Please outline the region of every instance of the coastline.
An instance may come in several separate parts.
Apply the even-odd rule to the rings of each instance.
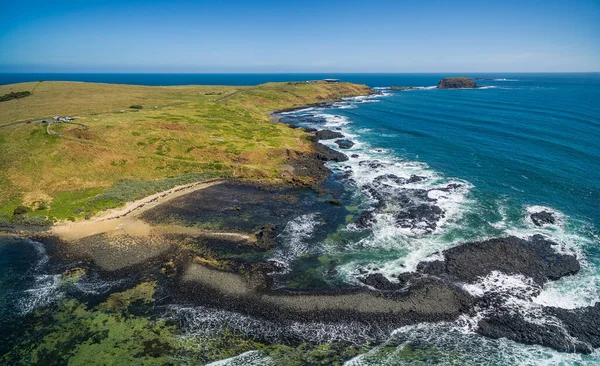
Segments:
[[[125,256],[143,250],[152,256],[137,258],[136,262],[124,262],[115,267],[105,266],[102,270],[115,276],[126,275],[149,263],[160,266],[160,261],[173,257],[173,250],[178,252],[175,268],[176,274],[165,282],[165,286],[178,290],[176,296],[191,304],[207,305],[240,312],[244,314],[279,321],[319,321],[338,322],[354,320],[392,330],[402,325],[424,322],[452,321],[465,314],[472,314],[474,306],[496,301],[489,298],[479,299],[463,289],[457,279],[463,274],[452,274],[440,264],[430,266],[426,263],[420,265],[419,271],[406,279],[402,286],[391,284],[380,278],[372,278],[368,285],[340,290],[333,289],[296,292],[270,288],[270,274],[278,268],[267,267],[222,269],[209,260],[196,257],[190,251],[178,249],[177,239],[173,241],[165,236],[180,234],[200,237],[207,234],[228,236],[243,235],[237,238],[248,243],[253,236],[236,233],[208,233],[196,228],[169,226],[170,231],[165,227],[140,223],[122,226],[118,220],[138,217],[148,210],[177,198],[212,186],[201,187],[201,181],[152,195],[101,216],[95,224],[105,222],[106,226],[90,235],[97,235],[115,231],[127,238],[125,248],[130,244],[138,247],[117,253]],[[243,184],[274,190],[282,187],[298,189],[310,188],[319,193],[322,182],[330,177],[331,172],[325,165],[324,159],[317,157],[318,147],[323,145],[312,139],[313,152],[306,154],[293,154],[288,157],[291,167],[301,161],[300,165],[312,167],[317,170],[307,170],[313,178],[313,182],[297,181],[293,169],[287,171],[291,174],[279,184],[245,180]],[[68,224],[63,227],[63,239],[77,241],[86,238],[81,232],[68,237]],[[314,104],[271,112],[271,116],[278,113],[314,107]],[[498,254],[482,251],[476,259],[492,258]],[[481,331],[493,336],[496,325],[488,325]],[[539,253],[529,253],[532,263],[537,263]],[[536,342],[562,350],[562,345],[542,342]],[[571,268],[561,274],[558,278],[578,272]],[[99,237],[98,241],[106,240],[118,242],[116,237]],[[477,247],[476,243],[466,243],[456,248]],[[588,351],[584,346],[579,345],[576,351],[584,353]],[[249,278],[242,276],[240,269],[250,273]],[[131,236],[149,240],[141,241],[131,240]],[[507,267],[518,274],[524,270]],[[511,339],[518,338],[514,334],[503,335]],[[577,314],[569,313],[565,317],[576,317]],[[224,240],[234,243],[235,237]],[[85,242],[79,242],[81,247],[87,246]],[[164,240],[166,244],[155,244]]]

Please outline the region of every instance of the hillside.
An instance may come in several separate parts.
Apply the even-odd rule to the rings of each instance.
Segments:
[[[36,218],[76,219],[176,185],[218,176],[275,180],[279,177],[278,167],[285,163],[288,151],[304,153],[313,149],[304,131],[291,129],[282,124],[270,122],[269,111],[332,100],[345,96],[369,94],[370,90],[367,86],[346,83],[336,84],[270,83],[254,87],[195,86],[157,87],[63,82],[42,82],[0,86],[0,95],[22,91],[33,91],[32,96],[0,103],[0,222],[12,219],[15,208],[22,206],[21,211],[29,211],[17,218],[29,223]],[[85,125],[34,123],[41,118],[50,121],[54,115],[75,117],[75,122]],[[34,119],[33,123],[1,127],[13,123]],[[140,104],[142,109],[129,108]]]

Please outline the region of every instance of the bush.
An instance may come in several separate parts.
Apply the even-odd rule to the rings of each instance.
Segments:
[[[135,109],[143,109],[143,106],[141,105],[132,105],[128,108]]]
[[[152,194],[170,189],[176,186],[205,180],[221,176],[227,176],[223,172],[211,171],[206,171],[202,173],[192,173],[173,178],[168,178],[161,180],[147,181],[136,179],[125,179],[118,181],[110,188],[103,193],[92,198],[87,204],[91,207],[104,207],[108,208],[116,207],[127,202],[146,197]]]
[[[13,215],[17,216],[18,215],[22,215],[28,212],[29,212],[29,208],[25,206],[21,205],[20,205],[16,207],[13,212]]]
[[[10,100],[22,98],[29,96],[32,94],[30,91],[21,91],[19,92],[12,92],[4,95],[0,97],[0,102],[8,101]]]
[[[53,221],[48,219],[48,218],[41,216],[24,216],[20,215],[20,216],[15,217],[13,222],[16,224],[31,226],[51,226],[53,223]]]

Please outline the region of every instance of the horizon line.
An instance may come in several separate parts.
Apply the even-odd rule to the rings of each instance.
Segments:
[[[298,72],[291,71],[287,72],[203,72],[171,72],[167,71],[153,72],[118,71],[110,72],[96,72],[92,71],[88,72],[78,71],[73,72],[53,71],[49,71],[45,72],[41,71],[29,72],[22,71],[16,72],[4,71],[0,71],[0,74],[203,74],[207,75],[216,74],[242,74],[271,75],[306,74],[306,75],[317,74],[377,74],[381,75],[400,74],[447,74],[451,73],[458,74],[509,74],[555,74],[576,73],[580,74],[591,73],[600,73],[600,70],[596,71],[446,71],[424,72],[364,72],[332,71]]]

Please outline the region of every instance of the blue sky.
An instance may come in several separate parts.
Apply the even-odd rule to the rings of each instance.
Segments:
[[[347,1],[151,1],[99,1],[95,0],[61,1],[0,1],[0,72],[521,72],[600,71],[600,0],[480,1],[395,1],[391,0]]]

